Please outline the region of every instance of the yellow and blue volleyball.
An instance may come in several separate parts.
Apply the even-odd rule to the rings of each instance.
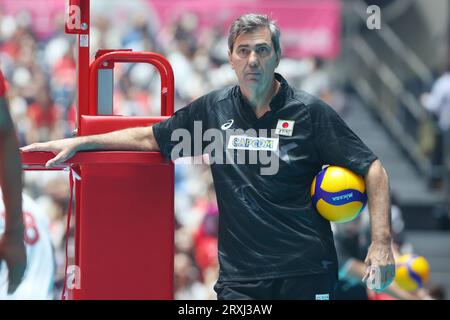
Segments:
[[[396,272],[395,281],[400,288],[407,291],[414,291],[418,289],[422,288],[427,284],[429,277],[430,270],[429,265],[426,259],[422,256],[411,254],[405,254],[400,257],[396,262]]]
[[[311,195],[313,203],[316,209],[321,216],[330,221],[338,223],[342,223],[350,221],[356,218],[364,208],[367,202],[367,197],[364,179],[359,175],[348,169],[337,166],[328,166],[319,172],[314,179],[311,186]]]

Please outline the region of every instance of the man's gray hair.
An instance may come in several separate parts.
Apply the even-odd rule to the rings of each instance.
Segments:
[[[233,52],[233,48],[235,41],[239,35],[246,33],[250,33],[255,31],[259,28],[268,28],[271,34],[271,38],[275,51],[279,57],[281,56],[280,37],[280,30],[277,25],[275,21],[269,19],[267,15],[256,14],[254,13],[249,13],[241,16],[235,20],[230,29],[228,40],[228,45],[230,52]]]

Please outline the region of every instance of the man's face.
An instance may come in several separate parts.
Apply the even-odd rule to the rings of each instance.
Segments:
[[[235,41],[233,48],[233,52],[229,53],[229,60],[232,67],[235,71],[239,81],[239,85],[247,90],[256,91],[260,88],[267,88],[272,80],[275,68],[278,66],[279,58],[273,46],[269,29],[262,27],[250,33],[245,33],[238,36]]]

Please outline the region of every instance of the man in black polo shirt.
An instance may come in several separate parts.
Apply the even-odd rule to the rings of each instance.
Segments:
[[[229,38],[229,60],[237,76],[239,85],[212,92],[198,99],[178,111],[169,119],[151,127],[127,129],[101,135],[74,138],[27,146],[23,151],[52,151],[58,154],[46,164],[50,167],[64,161],[80,150],[130,150],[161,151],[166,158],[174,160],[180,156],[190,156],[208,153],[211,159],[211,167],[220,212],[219,223],[219,253],[220,273],[215,289],[220,299],[331,299],[337,278],[337,260],[330,223],[319,215],[312,205],[309,190],[313,178],[326,163],[346,167],[365,177],[372,223],[372,243],[368,251],[366,279],[370,278],[371,270],[378,270],[378,290],[383,290],[393,279],[395,272],[391,244],[388,177],[380,162],[376,157],[329,106],[317,98],[291,87],[280,74],[274,73],[281,56],[278,27],[264,15],[248,14],[240,17],[231,26]],[[179,137],[191,136],[189,145]]]

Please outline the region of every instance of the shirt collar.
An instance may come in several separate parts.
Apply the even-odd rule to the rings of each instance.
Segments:
[[[275,79],[279,81],[280,85],[279,89],[277,93],[272,99],[269,105],[270,105],[271,110],[277,110],[281,108],[284,104],[288,91],[289,86],[287,82],[279,73],[275,73]]]

